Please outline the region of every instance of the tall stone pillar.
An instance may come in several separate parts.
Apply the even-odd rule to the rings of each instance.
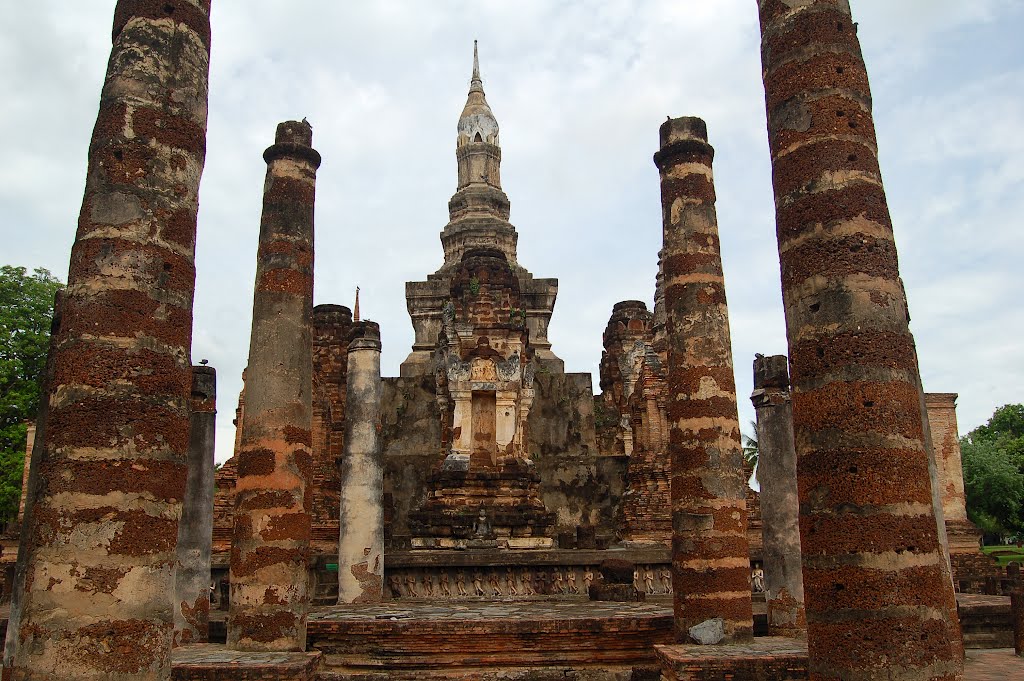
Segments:
[[[848,2],[831,0],[760,0],[763,71],[777,213],[777,231],[792,376],[792,398],[801,510],[801,537],[811,679],[959,679],[963,669],[954,601],[935,522],[920,403],[918,367],[888,210],[878,165],[868,80]]]
[[[22,491],[19,501],[19,509],[16,521],[20,524],[24,519],[27,497],[30,467],[37,429],[36,423],[34,421],[27,424],[26,431],[26,445],[24,454],[23,467]]]
[[[70,263],[60,332],[54,340],[54,373],[49,396],[49,416],[39,468],[37,495],[27,528],[25,589],[12,672],[13,679],[167,679],[170,674],[173,574],[178,519],[186,477],[195,234],[199,183],[204,163],[210,33],[209,0],[170,0],[158,3],[119,0],[114,13],[111,53],[90,149],[84,197]]]
[[[214,496],[214,468],[216,417],[216,369],[203,365],[192,367],[191,416],[191,427],[188,457],[188,473],[182,513],[178,528],[174,607],[174,635],[173,642],[175,646],[208,641]]]
[[[932,444],[936,461],[942,510],[949,539],[949,549],[951,553],[977,553],[980,545],[981,533],[967,517],[962,458],[959,441],[956,411],[957,393],[925,393],[924,397]]]
[[[760,490],[766,603],[769,634],[776,636],[802,636],[806,630],[803,584],[801,570],[796,459],[787,356],[759,356],[754,361],[754,389],[751,399],[756,410],[758,453],[757,474]]]
[[[1018,591],[1011,593],[1011,613],[1013,633],[1014,649],[1015,654],[1019,657],[1024,657],[1024,592]]]
[[[311,533],[312,307],[313,279],[313,228],[315,177],[321,156],[311,147],[312,129],[304,120],[279,123],[275,143],[264,152],[267,169],[258,251],[251,340],[245,387],[245,408],[238,461],[233,536],[230,565],[231,592],[228,625],[228,645],[236,649],[266,651],[304,651],[309,600],[307,566]]]
[[[382,388],[380,368],[381,345],[379,327],[374,321],[355,322],[352,342],[348,345],[344,453],[341,463],[338,572],[339,580],[339,604],[380,601],[383,596],[384,552],[383,477],[384,465],[379,434]]]
[[[660,127],[661,148],[653,157],[660,172],[663,213],[663,261],[668,367],[668,404],[673,540],[672,561],[676,638],[685,642],[689,628],[708,619],[722,618],[727,641],[751,637],[752,631],[749,553],[745,501],[747,486],[739,429],[725,289],[721,263],[712,171],[713,149],[707,142],[706,124],[700,118],[670,119]]]

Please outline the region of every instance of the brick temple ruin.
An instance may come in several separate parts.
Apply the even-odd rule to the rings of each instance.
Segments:
[[[589,374],[566,372],[548,337],[559,281],[535,277],[517,258],[517,234],[500,178],[499,126],[485,96],[476,49],[467,101],[456,127],[457,186],[441,236],[443,263],[405,289],[415,340],[398,377],[380,377],[380,328],[343,305],[313,304],[315,183],[320,157],[306,121],[281,122],[264,156],[267,172],[259,233],[250,354],[236,410],[234,454],[214,475],[212,466],[216,371],[190,362],[197,194],[204,161],[210,0],[120,0],[115,11],[112,52],[90,151],[86,189],[66,290],[58,301],[44,393],[50,396],[28,441],[18,563],[8,562],[6,584],[13,597],[4,660],[4,679],[365,679],[388,678],[644,679],[962,679],[969,615],[954,595],[1000,579],[966,514],[953,394],[923,393],[877,160],[867,76],[848,5],[834,0],[759,0],[763,65],[789,355],[754,359],[761,494],[750,489],[741,446],[708,127],[699,117],[669,118],[653,160],[660,171],[664,237],[650,311],[641,300],[615,303],[602,339],[598,395]],[[1019,587],[1019,577],[998,583],[1005,594]]]

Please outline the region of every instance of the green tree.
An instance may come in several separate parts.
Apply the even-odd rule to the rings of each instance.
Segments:
[[[967,508],[970,519],[987,533],[1005,537],[1024,534],[1024,404],[1011,404],[998,408],[986,424],[974,429],[961,440]]]
[[[756,467],[759,454],[759,445],[757,437],[757,425],[755,421],[750,421],[749,424],[753,435],[751,436],[741,433],[743,455],[747,463],[753,467]]]
[[[55,292],[63,286],[49,271],[39,268],[29,275],[24,267],[2,266],[0,270],[0,521],[6,521],[16,516],[19,504],[26,440],[26,422],[35,419],[40,397],[40,387],[46,359]]]

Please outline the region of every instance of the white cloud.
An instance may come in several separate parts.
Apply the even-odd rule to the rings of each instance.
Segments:
[[[281,119],[309,117],[323,161],[317,187],[316,301],[351,305],[355,285],[361,285],[363,312],[382,323],[385,374],[395,375],[412,342],[403,282],[423,278],[443,261],[438,235],[447,220],[447,201],[455,187],[454,127],[465,98],[473,38],[479,38],[485,87],[502,129],[503,181],[520,235],[520,261],[537,276],[561,279],[551,336],[569,370],[596,372],[603,328],[614,301],[636,298],[650,302],[661,226],[657,173],[651,160],[665,116],[701,115],[716,149],[715,170],[741,417],[748,422],[752,354],[785,352],[755,7],[751,0],[618,2],[383,1],[371,3],[230,1],[215,1],[208,154],[201,194],[194,358],[208,358],[220,376],[219,460],[230,452],[234,401],[246,359],[264,166],[261,156]],[[1019,310],[1021,236],[1024,61],[1015,31],[1024,12],[1014,1],[863,0],[853,3],[873,84],[880,150],[927,388],[959,392],[962,432],[985,420],[998,401],[1022,401],[1017,386],[1024,382]],[[7,94],[0,106],[5,162],[0,168],[0,195],[5,263],[46,266],[63,276],[79,207],[87,147],[108,51],[113,0],[68,3],[41,1],[13,5],[0,32],[0,78]]]

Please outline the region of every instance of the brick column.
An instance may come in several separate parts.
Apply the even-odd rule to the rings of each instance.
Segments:
[[[1024,657],[1024,593],[1019,587],[1011,595],[1011,611],[1013,631],[1014,651],[1017,656]]]
[[[174,646],[208,641],[214,494],[214,468],[216,417],[216,369],[208,366],[193,366],[192,373],[190,444],[188,454],[188,475],[181,518],[178,529],[174,606]]]
[[[345,420],[345,388],[347,364],[347,349],[352,323],[352,313],[346,306],[322,304],[313,307],[313,402],[312,433],[314,464],[313,486],[317,493],[313,500],[313,525],[336,519],[339,509],[338,491],[340,486],[338,464],[343,452]]]
[[[935,520],[920,403],[918,367],[888,210],[878,164],[867,76],[848,3],[831,0],[760,0],[763,70],[777,212],[777,230],[792,376],[792,394],[801,512],[801,534],[811,679],[955,679],[963,673],[951,582],[944,576],[944,561]]]
[[[947,535],[947,546],[953,565],[959,566],[964,556],[977,556],[982,533],[967,517],[961,453],[958,436],[955,393],[924,393],[927,422],[935,461],[938,495],[941,501],[941,509]]]
[[[668,416],[670,423],[671,495],[673,526],[673,578],[676,638],[685,642],[690,627],[712,618],[724,619],[726,640],[746,639],[753,634],[745,499],[747,487],[738,420],[725,290],[720,257],[712,168],[713,149],[707,142],[706,124],[697,117],[667,120],[660,128],[661,147],[654,158],[660,172],[663,213],[663,264],[668,357]]]
[[[240,445],[230,569],[231,593],[228,626],[228,645],[237,649],[267,651],[304,651],[309,600],[307,567],[311,527],[311,478],[313,231],[315,177],[321,156],[311,147],[312,131],[307,122],[289,121],[278,125],[275,144],[266,150],[267,172],[258,253],[249,359],[246,371],[245,408]]]
[[[783,355],[759,356],[753,361],[754,389],[751,399],[756,411],[758,452],[757,475],[760,491],[766,603],[769,634],[775,636],[803,636],[806,630],[799,530],[799,508],[796,471],[796,455],[793,434],[793,421],[789,385],[788,359]]]
[[[931,428],[932,441],[940,475],[944,516],[947,523],[964,523],[967,519],[961,452],[959,444],[956,414],[956,400],[958,395],[954,393],[925,393],[927,413]]]
[[[23,475],[17,520],[19,526],[24,519],[25,513],[25,508],[28,495],[27,493],[32,455],[37,429],[35,421],[26,423],[26,444],[23,463]]]
[[[341,463],[338,575],[339,579],[339,604],[380,601],[383,596],[384,550],[383,479],[384,466],[379,435],[382,388],[380,369],[381,348],[379,327],[373,321],[356,322],[355,336],[348,346],[344,454]]]
[[[54,371],[36,501],[27,533],[26,585],[12,673],[13,679],[167,679],[170,673],[173,573],[178,519],[186,475],[195,236],[199,181],[204,164],[210,29],[208,0],[168,0],[161,3],[121,0],[114,11],[111,54],[90,147],[86,183],[63,304],[63,322],[55,342]]]

